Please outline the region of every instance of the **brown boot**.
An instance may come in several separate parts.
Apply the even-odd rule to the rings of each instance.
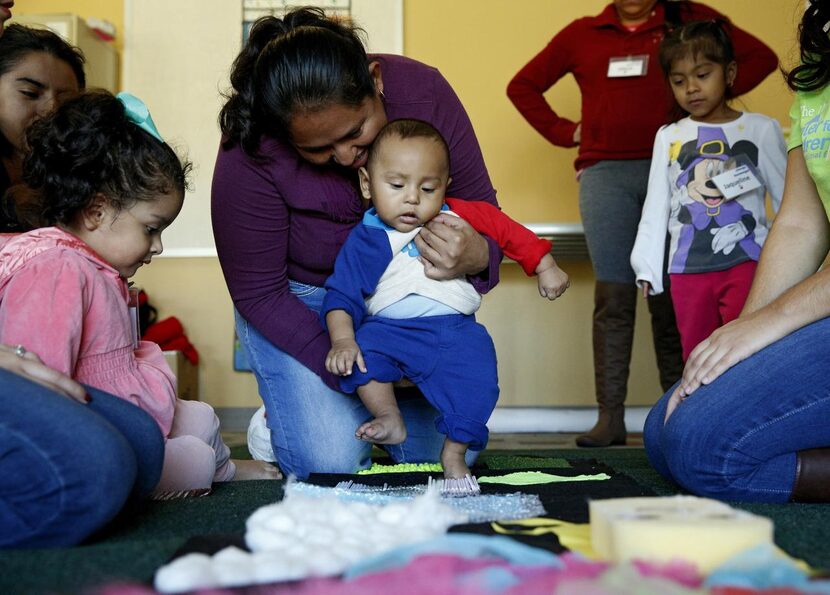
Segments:
[[[577,446],[586,447],[601,447],[625,443],[624,404],[626,398],[636,310],[637,288],[632,284],[597,282],[595,290],[595,304],[593,326],[593,341],[596,397],[599,407],[598,421],[593,428],[576,439]]]
[[[665,292],[646,298],[651,316],[652,333],[661,387],[665,393],[681,378],[684,366],[681,343],[670,293],[668,287]]]
[[[797,452],[797,459],[796,476],[791,498],[795,502],[820,502],[825,503],[830,502],[830,448],[817,448]]]
[[[581,447],[605,447],[613,445],[624,445],[626,442],[627,434],[624,419],[624,407],[608,410],[600,407],[598,419],[593,428],[586,433],[576,438],[576,444]]]

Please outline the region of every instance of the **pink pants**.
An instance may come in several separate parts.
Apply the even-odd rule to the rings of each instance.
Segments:
[[[751,286],[757,264],[755,261],[747,261],[729,269],[706,273],[670,274],[671,295],[674,306],[677,324],[680,335],[684,362],[688,357],[693,349],[719,327],[738,317],[744,305]]]
[[[219,421],[212,407],[206,403],[177,399],[172,427],[165,444],[164,462],[161,479],[155,492],[177,491],[209,488],[214,481],[227,481],[233,478],[235,471],[235,465],[230,459],[230,449],[224,444],[219,431]]]

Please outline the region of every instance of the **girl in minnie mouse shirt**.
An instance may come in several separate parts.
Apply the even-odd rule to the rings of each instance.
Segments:
[[[660,61],[677,103],[689,116],[661,128],[656,135],[646,199],[630,261],[644,296],[663,292],[663,272],[668,269],[684,361],[697,344],[719,327],[738,317],[746,299],[768,229],[765,198],[769,192],[775,212],[781,202],[786,164],[786,149],[779,123],[764,115],[733,110],[727,102],[737,70],[728,34],[717,21],[691,22],[667,35],[660,47]],[[664,263],[667,228],[670,236],[668,263]]]

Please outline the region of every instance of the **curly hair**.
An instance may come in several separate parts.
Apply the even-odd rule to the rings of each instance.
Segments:
[[[191,163],[182,162],[170,146],[158,140],[129,120],[122,103],[107,91],[90,91],[68,100],[50,115],[33,123],[26,133],[28,151],[23,163],[23,181],[35,197],[30,209],[36,209],[39,223],[43,225],[68,224],[91,203],[97,194],[103,195],[116,210],[128,209],[138,201],[155,199],[158,195],[174,192],[184,195]]]

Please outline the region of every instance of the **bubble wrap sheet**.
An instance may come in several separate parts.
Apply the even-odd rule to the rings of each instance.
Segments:
[[[460,512],[466,514],[471,523],[489,522],[499,520],[511,520],[541,516],[546,512],[538,496],[533,494],[511,493],[513,494],[484,494],[462,497],[441,497],[443,502]],[[427,484],[412,486],[371,486],[357,483],[343,482],[336,487],[324,487],[295,481],[290,488],[297,493],[320,497],[332,494],[345,501],[353,501],[374,504],[384,504],[399,501],[411,500],[426,493],[428,488]]]

